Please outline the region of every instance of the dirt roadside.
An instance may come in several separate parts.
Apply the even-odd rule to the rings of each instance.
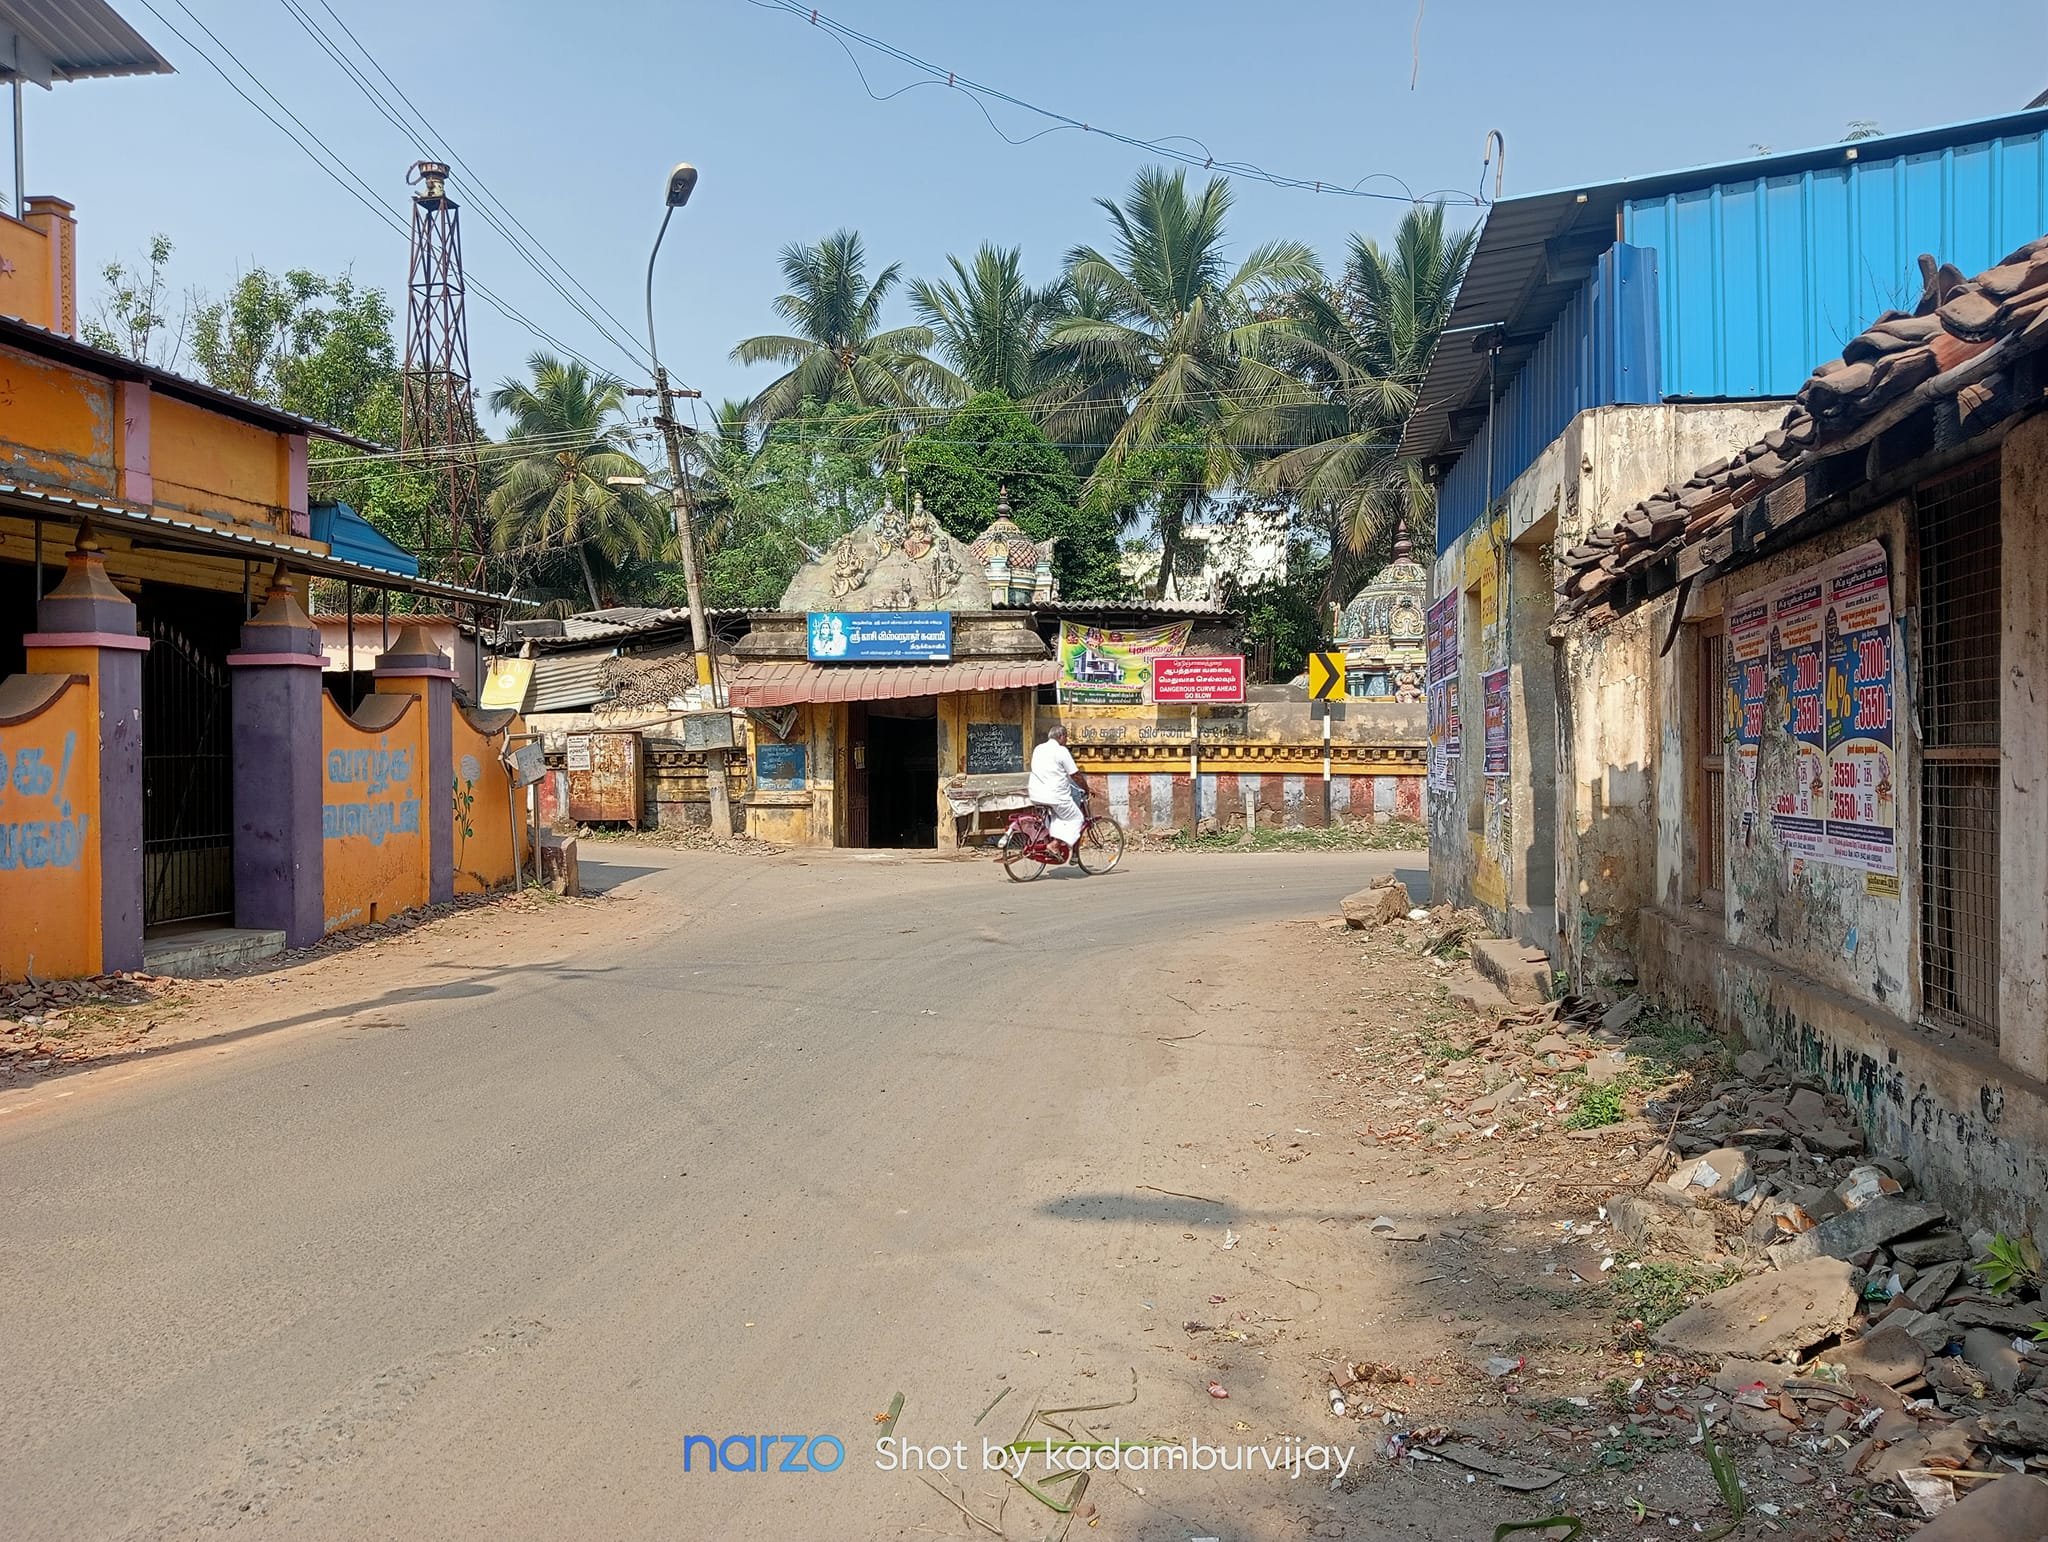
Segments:
[[[203,980],[125,972],[83,980],[0,985],[0,1091],[37,1086],[98,1066],[164,1061],[178,1052],[321,1024],[364,1019],[407,998],[459,990],[467,978],[505,967],[555,964],[582,951],[593,933],[629,937],[648,921],[650,899],[635,894],[566,898],[535,888],[526,893],[465,899],[331,936],[318,945]]]
[[[1685,1020],[1649,1018],[1613,1047],[1547,1024],[1493,1026],[1451,998],[1456,964],[1426,951],[1432,927],[1415,922],[1354,931],[1331,922],[1275,926],[1233,995],[1301,1010],[1263,1013],[1275,1054],[1298,1068],[1267,1094],[1293,1100],[1263,1113],[1273,1132],[1243,1151],[1194,1146],[1214,1167],[1239,1170],[1227,1192],[1231,1213],[1312,1215],[1313,1225],[1240,1223],[1246,1266],[1290,1289],[1226,1290],[1176,1305],[1189,1356],[1228,1388],[1235,1379],[1294,1380],[1292,1417],[1280,1429],[1372,1453],[1296,1519],[1310,1536],[1488,1538],[1499,1525],[1568,1516],[1584,1523],[1521,1535],[1593,1539],[1669,1535],[1812,1539],[1904,1537],[1924,1524],[1908,1500],[1853,1470],[1858,1388],[1822,1386],[1812,1424],[1779,1418],[1743,1366],[1660,1350],[1652,1330],[1742,1273],[1708,1248],[1691,1258],[1627,1244],[1603,1205],[1641,1194],[1672,1165],[1664,1144],[1677,1110],[1697,1110],[1732,1064],[1733,1049]],[[1612,1095],[1589,1087],[1582,1058],[1621,1064]]]

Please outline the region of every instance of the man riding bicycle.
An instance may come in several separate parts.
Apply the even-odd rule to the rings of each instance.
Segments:
[[[1088,787],[1066,746],[1067,728],[1055,724],[1032,753],[1027,794],[1032,801],[1048,809],[1050,833],[1057,846],[1058,859],[1063,862],[1070,859],[1084,822],[1076,794],[1087,795]]]

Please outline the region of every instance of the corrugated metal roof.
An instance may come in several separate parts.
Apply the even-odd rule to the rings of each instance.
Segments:
[[[607,650],[579,653],[539,655],[533,660],[534,670],[526,711],[555,712],[583,709],[607,699],[612,694],[602,678],[603,667],[614,655]]]
[[[1444,550],[1477,521],[1486,506],[1489,469],[1496,496],[1531,464],[1582,409],[1624,403],[1655,403],[1659,398],[1658,266],[1656,252],[1617,242],[1599,259],[1593,272],[1501,396],[1495,414],[1492,468],[1481,448],[1459,458],[1444,479],[1439,497],[1437,524],[1438,550]]]
[[[1876,188],[1875,162],[1910,164],[1913,158],[1998,140],[2037,135],[2048,125],[2048,112],[2033,109],[1967,123],[1529,195],[1497,203],[1489,210],[1481,237],[1399,443],[1401,453],[1427,458],[1459,453],[1472,442],[1483,419],[1487,357],[1474,343],[1493,327],[1505,329],[1498,378],[1503,387],[1517,373],[1588,275],[1599,254],[1617,238],[1657,246],[1647,233],[1625,230],[1625,208],[1725,184],[1752,184],[1858,167]],[[1675,277],[1667,261],[1662,274],[1665,306],[1680,302]],[[1875,311],[1835,318],[1851,334],[1875,316]],[[1988,246],[2001,251],[2009,234],[2002,225]],[[1798,388],[1796,380],[1760,391],[1767,396]],[[1877,284],[1905,283],[1905,274],[1879,274]],[[1844,251],[1843,264],[1860,261],[1860,251]],[[1664,394],[1677,394],[1666,378]]]
[[[294,541],[210,527],[143,509],[71,496],[0,481],[0,508],[31,518],[69,522],[89,519],[161,546],[230,557],[284,563],[287,568],[315,576],[346,580],[368,587],[499,605],[531,606],[531,601],[393,572],[317,553]]]
[[[1038,687],[1054,683],[1058,676],[1058,660],[1048,659],[1021,663],[958,663],[934,666],[912,665],[842,666],[790,661],[734,661],[723,668],[730,704],[735,707],[770,707],[805,703],[873,700]]]
[[[1911,305],[1922,287],[1915,260],[1924,252],[1973,274],[2048,230],[2048,135],[2038,132],[1979,137],[1913,154],[1877,153],[1874,140],[1859,143],[1859,159],[1791,173],[1724,179],[1707,188],[1631,198],[1621,210],[1625,239],[1658,251],[1665,397],[1769,397],[1795,394],[1817,361],[1835,356],[1884,311]]]
[[[40,86],[75,79],[173,73],[173,67],[104,0],[0,0],[0,79],[16,74]]]

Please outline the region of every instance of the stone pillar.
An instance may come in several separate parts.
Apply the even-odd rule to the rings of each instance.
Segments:
[[[418,625],[406,625],[375,663],[374,672],[376,692],[418,695],[426,714],[426,762],[420,777],[420,795],[426,816],[429,863],[428,903],[446,903],[454,898],[453,794],[455,782],[452,742],[453,683],[455,676],[450,659],[436,648],[428,632]]]
[[[63,581],[38,604],[38,631],[23,637],[30,672],[85,675],[93,682],[98,718],[99,831],[101,971],[138,970],[143,964],[144,893],[141,684],[143,656],[150,644],[136,633],[136,608],[107,578],[103,554],[87,528],[82,526]]]
[[[273,577],[265,605],[242,629],[240,650],[227,658],[232,676],[233,730],[235,923],[241,927],[284,931],[288,948],[308,947],[324,934],[323,791],[323,658],[317,629],[299,606],[281,567]]]

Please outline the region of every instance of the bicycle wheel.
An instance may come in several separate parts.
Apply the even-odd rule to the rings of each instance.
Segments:
[[[1091,875],[1107,874],[1116,866],[1124,851],[1125,839],[1121,827],[1107,815],[1095,815],[1087,820],[1077,842],[1077,860],[1083,871]]]
[[[1007,876],[1013,882],[1028,882],[1036,879],[1045,871],[1046,863],[1038,843],[1025,831],[1013,830],[1004,838],[999,855]]]

